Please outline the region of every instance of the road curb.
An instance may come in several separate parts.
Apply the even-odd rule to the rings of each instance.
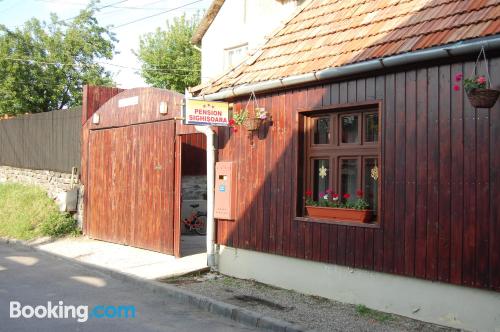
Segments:
[[[251,327],[256,327],[270,331],[281,332],[294,332],[313,331],[291,323],[260,314],[247,309],[243,308],[188,291],[172,285],[142,278],[122,272],[116,271],[92,264],[78,261],[70,258],[43,250],[36,247],[28,242],[14,239],[0,238],[0,244],[5,244],[13,246],[18,246],[42,253],[49,256],[53,256],[83,267],[94,270],[117,279],[134,285],[156,293],[161,293],[167,296],[197,307],[201,309]]]

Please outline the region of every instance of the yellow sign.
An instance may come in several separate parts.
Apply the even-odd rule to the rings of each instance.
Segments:
[[[184,124],[193,125],[223,126],[229,126],[229,107],[227,102],[216,102],[199,100],[187,99],[184,111]]]

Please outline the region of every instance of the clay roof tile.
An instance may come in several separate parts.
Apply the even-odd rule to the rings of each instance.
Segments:
[[[279,31],[267,41],[252,63],[243,63],[229,75],[221,77],[210,86],[203,88],[202,93],[212,93],[225,88],[241,84],[252,83],[307,73],[327,68],[343,66],[348,64],[427,48],[473,38],[484,37],[500,33],[500,1],[496,0],[310,0],[304,8]]]

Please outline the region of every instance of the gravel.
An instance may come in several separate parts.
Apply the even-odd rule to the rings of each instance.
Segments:
[[[249,280],[243,280],[229,277],[214,273],[207,273],[162,280],[168,283],[174,284],[184,289],[228,303],[242,307],[268,316],[286,321],[319,331],[437,331],[457,331],[457,330],[428,323],[396,315],[384,313],[367,308],[361,305],[346,304],[315,296],[304,295],[296,292],[273,287]]]

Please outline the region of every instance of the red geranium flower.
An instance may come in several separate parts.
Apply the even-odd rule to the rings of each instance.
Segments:
[[[459,85],[455,84],[453,87],[454,91],[459,91],[460,89]]]
[[[359,188],[356,192],[356,195],[361,198],[362,196],[363,198],[363,194],[364,194],[362,190],[360,189]]]
[[[233,127],[236,123],[234,119],[230,119],[229,122],[229,126]]]
[[[305,194],[307,197],[311,197],[313,193],[312,192],[311,190],[306,190]]]
[[[351,195],[349,193],[345,193],[343,196],[344,199],[349,199]]]
[[[461,73],[457,73],[455,76],[455,81],[458,82],[462,80],[463,76],[463,74]]]
[[[332,196],[333,199],[338,199],[339,195],[335,193],[333,193]]]

